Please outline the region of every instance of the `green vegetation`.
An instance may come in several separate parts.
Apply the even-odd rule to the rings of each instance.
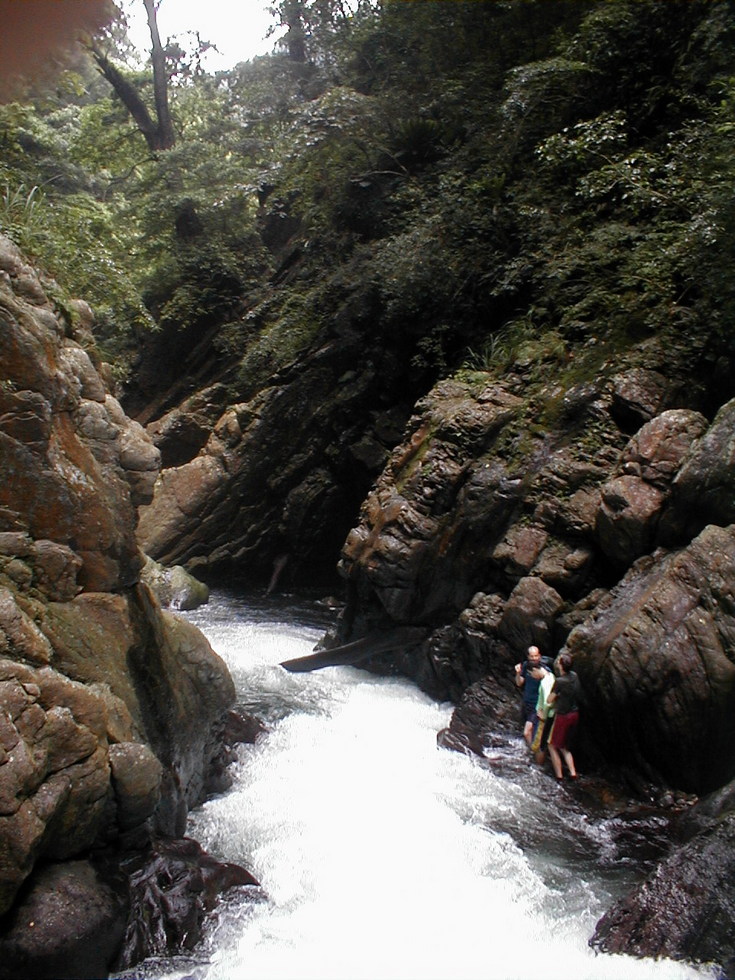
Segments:
[[[362,331],[366,348],[390,348],[402,366],[403,398],[416,398],[440,375],[458,371],[569,372],[575,349],[615,351],[657,332],[704,337],[716,354],[732,357],[735,293],[730,258],[735,237],[733,126],[735,75],[732,10],[724,0],[535,0],[385,0],[344,6],[333,0],[285,0],[277,6],[290,31],[285,51],[210,77],[179,49],[169,52],[169,95],[176,143],[154,153],[90,60],[41,103],[0,107],[0,227],[72,294],[84,296],[96,309],[98,342],[121,376],[130,376],[135,361],[176,349],[171,375],[189,371],[185,352],[204,343],[210,353],[206,378],[197,360],[197,381],[226,378],[235,399],[247,396],[314,344],[347,329]],[[106,51],[142,100],[152,100],[149,72],[126,69],[112,38]]]

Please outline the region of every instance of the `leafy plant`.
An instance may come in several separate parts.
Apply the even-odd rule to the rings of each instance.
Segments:
[[[19,245],[22,249],[31,250],[33,239],[40,226],[38,211],[42,198],[42,193],[37,185],[29,188],[23,183],[13,186],[7,181],[3,187],[0,196],[0,231]]]

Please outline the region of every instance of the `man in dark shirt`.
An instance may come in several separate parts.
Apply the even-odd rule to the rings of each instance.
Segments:
[[[532,741],[538,695],[539,685],[547,670],[542,663],[541,652],[537,646],[529,646],[527,653],[527,659],[522,663],[515,664],[515,684],[522,689],[523,695],[522,705],[524,726],[523,731],[524,737],[530,748]]]

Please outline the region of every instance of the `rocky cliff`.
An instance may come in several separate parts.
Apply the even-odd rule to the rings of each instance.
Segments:
[[[336,635],[326,641],[325,662],[338,663],[346,644],[359,645],[367,667],[409,675],[434,696],[458,701],[449,729],[439,735],[441,745],[481,755],[497,731],[517,730],[517,696],[511,687],[512,666],[532,642],[548,654],[570,652],[586,692],[578,748],[584,765],[625,776],[629,785],[657,796],[665,785],[700,794],[715,791],[735,775],[735,656],[733,652],[735,400],[718,406],[710,380],[718,373],[703,344],[672,334],[616,350],[613,358],[590,349],[564,352],[543,343],[530,360],[522,351],[505,374],[468,373],[439,384],[419,403],[406,440],[392,455],[345,544],[341,564],[349,596]],[[685,828],[684,840],[642,885],[619,902],[601,921],[591,942],[607,951],[717,963],[733,975],[732,783],[695,809],[705,816]]]
[[[491,59],[482,43],[465,77],[456,63],[437,86],[445,33],[439,32],[413,103],[394,92],[383,113],[409,113],[377,141],[371,168],[327,166],[343,145],[372,145],[357,118],[380,117],[371,101],[385,82],[362,83],[343,122],[329,99],[314,99],[302,126],[320,119],[331,136],[304,147],[262,193],[260,230],[275,265],[263,294],[242,299],[247,312],[211,350],[202,341],[185,400],[149,401],[141,415],[164,458],[164,469],[140,522],[141,542],[154,557],[213,573],[236,570],[277,586],[279,572],[309,582],[342,542],[340,565],[347,603],[334,634],[315,658],[290,669],[359,662],[373,671],[404,673],[436,697],[459,705],[442,744],[480,753],[494,730],[518,730],[511,665],[535,642],[549,655],[568,649],[584,682],[586,701],[579,746],[583,771],[610,769],[654,797],[668,789],[706,795],[734,777],[732,278],[725,257],[732,251],[730,148],[722,142],[732,105],[732,9],[728,4],[594,4],[560,47],[523,52],[481,81]],[[422,50],[424,29],[402,47]],[[523,19],[554,5],[523,6]],[[508,41],[499,19],[491,35]],[[202,376],[202,348],[213,366]]]
[[[587,697],[585,740],[609,759],[663,783],[698,793],[711,791],[735,776],[735,760],[728,748],[734,735],[735,661],[732,650],[732,567],[735,533],[732,524],[734,402],[707,418],[706,350],[672,335],[617,350],[613,358],[592,348],[567,361],[559,349],[529,362],[522,353],[503,377],[475,372],[441,383],[419,404],[406,442],[393,453],[346,542],[341,563],[349,598],[336,639],[341,643],[411,625],[425,630],[414,645],[377,658],[374,666],[404,671],[437,697],[457,699],[474,683],[491,676],[500,692],[510,692],[513,665],[532,642],[551,656],[564,649],[573,654]],[[488,727],[516,722],[506,714],[486,719]]]
[[[638,340],[599,328],[595,338],[581,347],[562,342],[555,332],[520,343],[497,367],[461,371],[435,385],[416,405],[402,441],[392,450],[344,544],[340,564],[347,599],[334,634],[324,639],[321,652],[289,666],[297,670],[358,661],[371,670],[410,676],[433,696],[458,704],[441,745],[480,754],[496,732],[518,731],[518,704],[512,668],[531,642],[547,653],[572,652],[587,696],[578,750],[584,768],[624,778],[628,787],[665,802],[667,788],[707,795],[735,777],[735,657],[733,653],[735,401],[730,400],[725,365],[706,339],[675,328]],[[704,827],[695,821],[682,836],[688,841],[601,921],[593,943],[610,951],[732,963],[733,943],[727,924],[733,898],[727,875],[731,864],[732,804],[731,800]],[[193,464],[166,472],[147,514],[152,534],[162,504],[187,512],[175,483],[207,464],[228,413]],[[236,429],[231,471],[249,472],[249,427]],[[682,910],[675,930],[669,929],[672,903]]]
[[[529,643],[573,653],[591,702],[583,739],[592,763],[603,757],[638,778],[703,794],[733,778],[733,672],[730,558],[732,551],[732,277],[726,263],[732,240],[729,122],[734,28],[730,4],[619,4],[523,6],[523,34],[535,22],[534,43],[515,48],[517,5],[483,8],[491,35],[509,43],[497,64],[482,43],[466,65],[441,70],[448,7],[430,7],[421,29],[411,22],[418,51],[431,24],[437,32],[414,96],[401,92],[381,110],[375,93],[386,80],[311,99],[298,125],[319,133],[272,172],[260,195],[260,239],[274,262],[267,282],[243,297],[244,315],[215,339],[201,340],[211,368],[201,375],[202,349],[186,378],[189,394],[174,405],[151,397],[142,414],[165,466],[140,520],[140,540],[153,557],[211,572],[236,571],[276,584],[279,572],[307,582],[340,551],[347,606],[329,646],[353,645],[340,655],[412,677],[435,696],[460,701],[475,683],[495,682],[498,695],[488,726],[515,724],[511,667]],[[368,147],[383,147],[367,172],[340,165],[346,145]],[[369,125],[400,106],[411,114],[383,140]],[[388,44],[401,23],[389,19],[375,45]],[[536,47],[558,29],[557,44]]]
[[[197,629],[164,610],[140,579],[143,558],[135,539],[136,507],[150,500],[160,455],[143,429],[125,415],[105,381],[105,368],[95,356],[88,308],[82,302],[61,306],[54,283],[42,281],[8,240],[0,239],[0,706],[0,895],[2,975],[60,976],[100,975],[119,955],[130,897],[123,900],[125,875],[111,891],[95,862],[105,854],[147,853],[155,836],[178,837],[183,833],[187,811],[213,787],[220,787],[224,760],[221,736],[235,690],[226,668]],[[40,916],[48,898],[56,902],[58,928],[28,929],[28,917],[13,915],[14,902]],[[111,928],[109,940],[77,959],[83,938],[103,926]],[[79,920],[80,902],[89,904],[85,930],[67,928]]]
[[[374,365],[358,361],[352,345],[327,338],[335,325],[325,325],[321,342],[249,401],[227,405],[224,391],[202,393],[148,428],[159,445],[172,447],[196,423],[205,441],[189,461],[163,469],[150,504],[142,508],[141,539],[154,556],[200,568],[233,567],[276,575],[290,559],[298,581],[310,581],[349,515],[349,505],[371,472],[376,479],[344,544],[339,568],[347,589],[347,606],[329,646],[355,644],[348,654],[377,670],[402,671],[435,696],[458,701],[474,683],[491,676],[497,683],[499,712],[487,725],[515,724],[511,666],[532,642],[551,655],[566,647],[573,654],[589,696],[586,750],[656,783],[698,793],[711,791],[735,775],[732,753],[735,666],[729,638],[733,628],[729,566],[732,556],[733,406],[726,362],[708,338],[674,323],[647,336],[599,322],[595,335],[580,345],[552,330],[525,337],[484,370],[464,369],[440,381],[416,404],[401,441],[395,436],[406,405],[364,413],[371,396],[396,390],[398,373],[382,372],[377,390]],[[386,340],[386,366],[399,359]],[[357,470],[351,485],[344,475],[351,459]]]

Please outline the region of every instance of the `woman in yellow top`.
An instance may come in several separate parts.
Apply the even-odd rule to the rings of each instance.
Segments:
[[[555,680],[554,673],[544,665],[545,673],[540,682],[536,706],[536,718],[531,747],[536,763],[542,766],[545,761],[547,744],[555,711],[553,705],[548,702],[549,695],[554,685]]]

